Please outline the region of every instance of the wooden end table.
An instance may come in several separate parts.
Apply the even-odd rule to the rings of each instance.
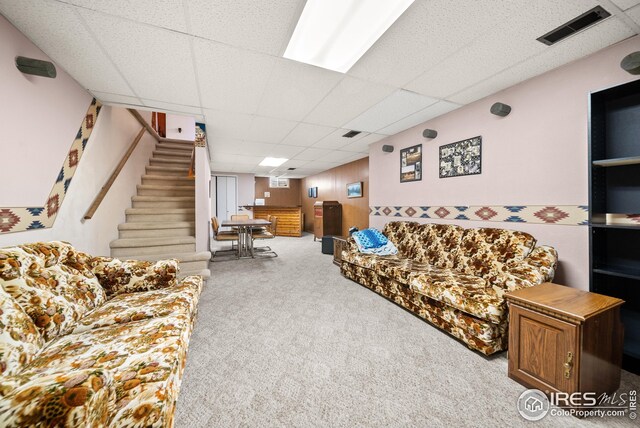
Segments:
[[[619,389],[623,343],[623,326],[620,320],[620,307],[625,301],[611,297],[550,283],[540,285],[511,292],[505,295],[510,309],[509,324],[508,376],[529,388],[535,388],[547,393],[556,392],[582,392],[611,393]]]
[[[342,266],[342,251],[348,249],[347,238],[349,237],[343,236],[334,236],[333,239],[334,248],[333,253],[333,263],[338,266]]]

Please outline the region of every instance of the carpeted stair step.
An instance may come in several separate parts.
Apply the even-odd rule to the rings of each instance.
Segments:
[[[146,166],[146,174],[151,175],[174,176],[187,177],[189,169],[188,166],[184,167],[180,166],[179,167],[165,166]]]
[[[182,158],[174,159],[156,158],[152,157],[149,162],[151,166],[162,166],[179,167],[183,167],[188,170],[191,163],[190,159]]]
[[[177,150],[153,150],[153,159],[183,159],[189,161],[191,158],[191,154],[183,151]]]
[[[195,275],[202,276],[204,280],[210,279],[211,273],[209,269],[192,270],[188,270],[184,271],[181,269],[178,275],[178,279],[181,279],[186,277],[189,276]]]
[[[193,186],[172,186],[150,185],[137,185],[137,194],[140,196],[194,196],[195,191]]]
[[[130,208],[125,210],[126,220],[127,223],[140,222],[181,222],[185,221],[189,222],[195,220],[195,208]]]
[[[141,238],[164,237],[195,236],[195,222],[182,221],[180,222],[145,222],[123,223],[118,226],[119,238]]]
[[[211,253],[207,251],[194,253],[168,253],[148,255],[141,255],[140,260],[156,261],[171,258],[179,259],[181,272],[186,271],[200,271],[208,268],[211,257]]]
[[[143,238],[126,238],[114,240],[110,244],[112,258],[113,257],[132,259],[136,259],[148,254],[174,254],[195,252],[195,237],[188,236],[182,237],[165,237]]]
[[[146,196],[132,196],[132,208],[191,208],[195,207],[195,197],[184,196],[180,197],[147,196]]]
[[[142,176],[142,184],[155,185],[167,185],[190,186],[195,187],[195,179],[185,176],[180,177],[176,176],[152,175],[146,174]]]
[[[160,142],[156,144],[156,150],[174,150],[179,151],[183,153],[187,152],[190,156],[193,150],[193,143],[188,144],[168,143]]]
[[[181,144],[188,145],[193,148],[194,142],[195,141],[191,140],[184,140],[167,138],[162,137],[164,138],[160,138],[159,142],[162,143],[166,143]]]

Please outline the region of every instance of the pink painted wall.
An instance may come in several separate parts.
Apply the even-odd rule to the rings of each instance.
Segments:
[[[0,141],[0,151],[3,161],[0,170],[0,180],[3,184],[0,199],[0,207],[42,206],[49,194],[89,105],[92,97],[61,68],[57,67],[57,77],[53,79],[24,74],[15,67],[15,56],[21,56],[50,61],[48,57],[5,19],[0,15],[0,95],[0,122],[2,126],[2,137]]]
[[[620,60],[629,53],[640,50],[640,36],[636,36],[588,57],[551,71],[374,144],[370,148],[370,206],[503,205],[588,205],[588,93],[637,79],[620,68]],[[527,231],[537,238],[538,242],[556,247],[559,251],[560,263],[556,282],[588,290],[588,227],[580,226],[461,221],[446,221],[466,227],[499,227]],[[477,136],[482,135],[482,175],[438,179],[438,146]],[[421,143],[423,147],[423,181],[409,183],[399,183],[399,149]],[[512,106],[512,114],[503,118],[489,114],[490,105],[498,101]],[[370,216],[371,227],[380,227],[392,219],[386,217]],[[437,139],[425,139],[421,135],[424,128],[438,130]],[[390,154],[381,152],[382,144],[392,144],[396,150]]]
[[[58,67],[58,77],[53,79],[22,75],[14,66],[14,56],[19,55],[42,59],[49,59],[0,15],[0,121],[2,127],[0,180],[3,184],[0,194],[0,207],[31,206],[43,206],[50,192],[92,99],[91,95]],[[131,206],[131,201],[156,141],[146,133],[91,220],[82,221],[84,214],[128,148],[141,126],[126,109],[104,106],[100,114],[52,228],[12,233],[0,234],[0,247],[38,241],[63,240],[70,242],[79,249],[95,255],[109,255],[109,243],[118,237],[117,225],[125,220],[124,210]],[[150,113],[140,112],[150,118]]]

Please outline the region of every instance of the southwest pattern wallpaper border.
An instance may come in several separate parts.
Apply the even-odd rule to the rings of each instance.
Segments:
[[[375,216],[412,218],[427,218],[457,220],[467,220],[501,222],[530,223],[568,225],[588,225],[588,206],[560,205],[551,205],[547,206],[539,205],[513,206],[370,206],[370,215]]]
[[[98,117],[102,105],[94,98],[91,103],[62,166],[51,191],[43,206],[31,207],[20,207],[0,208],[0,233],[11,233],[52,227],[65,197],[71,182]]]

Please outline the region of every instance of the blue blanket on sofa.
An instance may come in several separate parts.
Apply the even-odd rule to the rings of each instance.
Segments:
[[[397,249],[394,244],[390,241],[379,231],[376,229],[371,228],[356,232],[352,235],[360,253],[382,255],[393,255],[397,254]]]

